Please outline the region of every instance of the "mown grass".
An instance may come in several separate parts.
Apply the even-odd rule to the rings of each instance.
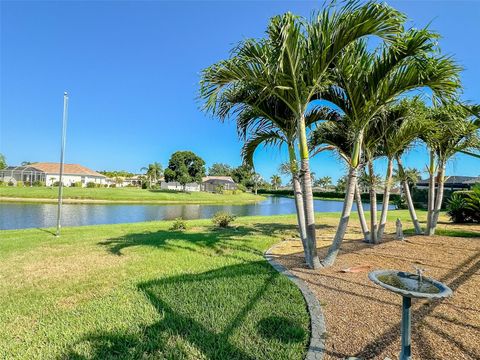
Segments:
[[[265,198],[249,193],[225,194],[216,194],[204,192],[184,192],[160,190],[151,190],[128,187],[122,188],[83,188],[65,187],[63,195],[65,199],[90,200],[102,200],[106,201],[119,202],[123,201],[127,202],[170,203],[232,203],[238,204],[259,201]],[[54,187],[12,187],[2,186],[0,189],[0,202],[2,197],[55,200],[58,196],[58,188]]]
[[[301,359],[304,355],[309,336],[309,319],[301,293],[290,281],[276,272],[263,258],[263,251],[285,236],[295,236],[294,216],[270,218],[244,218],[237,220],[235,229],[215,230],[207,220],[190,221],[186,232],[169,231],[172,222],[161,222],[64,228],[61,237],[55,238],[48,229],[0,231],[0,358],[17,359],[126,359]]]

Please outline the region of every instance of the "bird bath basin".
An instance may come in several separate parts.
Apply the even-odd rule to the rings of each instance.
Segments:
[[[402,347],[399,360],[411,360],[411,298],[432,299],[441,299],[452,295],[452,290],[444,284],[430,278],[423,276],[423,270],[417,268],[417,274],[394,270],[379,270],[368,273],[369,279],[378,285],[386,289],[402,296],[402,324],[401,331],[402,339],[401,344]]]

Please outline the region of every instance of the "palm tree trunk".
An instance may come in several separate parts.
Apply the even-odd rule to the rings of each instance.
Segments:
[[[409,187],[408,182],[405,178],[402,182],[403,191],[406,199],[407,205],[411,219],[414,225],[416,235],[420,235],[424,233],[420,225],[414,206]],[[400,157],[397,157],[397,162],[400,174],[404,174],[404,170],[402,162]]]
[[[292,177],[292,181],[294,192],[294,196],[297,216],[297,220],[299,228],[299,232],[303,247],[304,251],[305,261],[307,262],[310,257],[308,251],[309,249],[307,241],[306,230],[305,217],[303,199],[302,191],[300,181],[298,175],[298,170],[297,161],[294,150],[293,145],[289,145],[289,156],[291,173]]]
[[[382,241],[383,235],[385,230],[389,205],[389,200],[391,187],[393,168],[393,157],[388,159],[387,171],[385,181],[384,193],[383,194],[382,208],[379,227],[377,236],[378,242]]]
[[[333,265],[339,251],[346,232],[352,207],[357,185],[357,179],[356,168],[351,166],[349,170],[348,182],[347,186],[347,190],[342,211],[341,216],[337,230],[334,238],[332,244],[329,249],[326,257],[322,261],[322,266],[327,267]]]
[[[307,237],[308,255],[307,263],[310,268],[315,269],[321,267],[317,254],[316,237],[315,221],[311,175],[309,165],[309,154],[306,134],[305,121],[303,114],[303,112],[298,122],[298,133],[301,163],[300,174],[302,182],[302,187]]]
[[[370,190],[369,188],[370,196],[370,211],[371,227],[370,225],[371,231],[371,242],[375,244],[379,243],[378,242],[377,235],[378,228],[377,217],[377,206],[376,191],[374,181],[374,173],[373,162],[369,160],[368,164],[370,183]]]
[[[355,187],[355,197],[357,208],[357,210],[365,242],[370,242],[370,232],[368,228],[368,223],[367,223],[363,207],[360,190],[358,184],[358,182]]]
[[[437,176],[438,182],[438,186],[436,196],[434,209],[432,218],[431,227],[429,230],[429,235],[434,235],[436,228],[439,216],[441,209],[443,199],[444,187],[444,183],[445,163],[440,160],[438,166],[438,172]]]
[[[427,225],[427,235],[433,235],[431,232],[432,228],[433,216],[434,205],[435,199],[435,154],[433,150],[430,151],[430,155],[429,176],[428,201]]]

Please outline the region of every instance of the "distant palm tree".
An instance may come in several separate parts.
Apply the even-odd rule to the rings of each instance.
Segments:
[[[279,175],[275,174],[271,176],[271,185],[275,188],[273,189],[278,190],[279,186],[281,186],[281,177]]]
[[[153,162],[155,163],[150,164],[146,167],[141,168],[141,171],[146,171],[146,173],[145,174],[148,180],[148,187],[150,188],[152,187],[152,183],[157,183],[159,178],[163,175],[163,170],[161,164],[157,162]]]

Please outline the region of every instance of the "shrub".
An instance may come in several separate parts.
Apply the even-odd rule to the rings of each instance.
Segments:
[[[247,188],[242,184],[237,184],[237,190],[242,192],[246,192]]]
[[[23,187],[24,186],[24,182],[22,181],[17,181],[16,186],[19,187]]]
[[[447,213],[453,223],[462,223],[469,222],[470,218],[468,209],[466,209],[467,203],[463,195],[459,193],[454,193],[451,197],[447,203]]]
[[[466,201],[467,205],[466,204],[467,209],[471,212],[472,220],[476,222],[480,222],[480,185],[475,185],[477,186],[473,187],[472,191],[467,193],[465,201]]]
[[[112,184],[108,187],[112,188],[116,188],[116,184]]]
[[[232,222],[237,218],[233,215],[226,212],[222,212],[217,212],[212,219],[212,221],[215,226],[223,228],[227,228],[230,224]]]
[[[9,181],[8,184],[8,186],[15,186],[15,183],[13,181]]]
[[[88,182],[86,186],[88,187],[86,188],[93,188],[97,187],[97,184],[93,182]]]
[[[53,182],[52,186],[57,187],[61,184],[60,183],[59,181],[54,181],[56,182]]]
[[[5,184],[5,182],[4,181],[0,181],[0,186],[4,186]]]
[[[81,181],[76,181],[78,182],[71,183],[71,187],[82,187],[83,185]]]
[[[45,186],[45,182],[43,181],[37,180],[39,181],[34,181],[33,184],[33,186],[38,186],[36,187]]]
[[[187,225],[185,220],[182,218],[180,217],[175,219],[171,227],[170,226],[170,230],[177,231],[182,231],[187,229]]]
[[[23,184],[24,186],[29,187],[32,185],[31,181],[24,181]]]

